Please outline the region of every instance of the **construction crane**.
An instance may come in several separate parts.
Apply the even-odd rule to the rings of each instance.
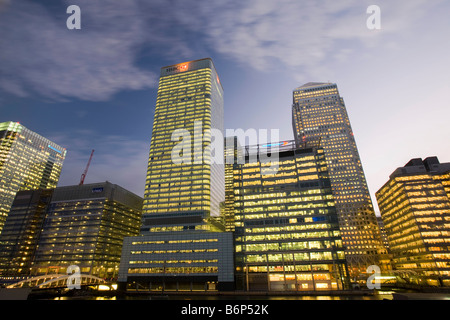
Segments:
[[[85,178],[87,174],[88,170],[89,167],[93,156],[94,150],[95,149],[93,149],[90,156],[89,160],[85,169],[82,175],[81,176],[80,182],[79,185],[83,185]]]

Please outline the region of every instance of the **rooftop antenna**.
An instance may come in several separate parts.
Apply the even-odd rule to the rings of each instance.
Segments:
[[[88,170],[89,167],[93,156],[94,150],[94,148],[91,152],[91,154],[89,160],[85,169],[82,175],[81,176],[80,182],[79,185],[83,185],[84,183],[85,178],[87,174]]]

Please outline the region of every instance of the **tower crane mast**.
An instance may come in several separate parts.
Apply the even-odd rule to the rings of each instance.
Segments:
[[[84,181],[88,171],[92,158],[93,157],[94,149],[91,152],[91,154],[89,160],[85,169],[82,175],[81,176],[80,182],[79,185],[83,185],[84,183]]]

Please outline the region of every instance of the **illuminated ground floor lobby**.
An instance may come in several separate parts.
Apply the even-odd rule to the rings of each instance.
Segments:
[[[232,233],[224,232],[208,232],[184,231],[186,232],[158,233],[150,235],[131,237],[125,238],[123,246],[121,263],[119,269],[118,285],[121,290],[132,291],[209,291],[234,290],[234,275],[233,242]]]
[[[265,291],[269,292],[274,291],[320,291],[341,290],[345,290],[349,288],[349,285],[347,279],[339,279],[328,273],[265,273],[254,272],[250,273],[236,273],[236,287],[241,290],[248,291]]]
[[[129,292],[208,292],[215,292],[225,290],[234,290],[234,282],[226,283],[219,283],[217,276],[174,276],[170,277],[156,276],[154,277],[129,277],[127,283],[122,283],[119,289]]]

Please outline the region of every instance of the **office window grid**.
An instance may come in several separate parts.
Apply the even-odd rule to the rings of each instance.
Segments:
[[[340,95],[335,84],[327,83],[311,83],[296,89],[293,93],[293,123],[294,133],[298,145],[311,141],[319,142],[324,150],[329,170],[330,179],[338,213],[343,240],[349,262],[356,273],[363,270],[373,263],[388,268],[379,258],[387,252],[381,240],[381,236],[366,181],[350,122],[343,99]]]

